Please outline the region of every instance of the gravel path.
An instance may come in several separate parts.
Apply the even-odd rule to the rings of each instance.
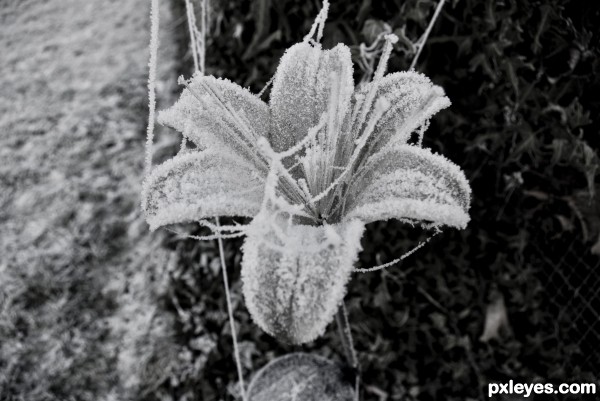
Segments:
[[[10,0],[0,3],[0,241],[0,400],[118,400],[138,398],[169,373],[169,361],[176,348],[171,340],[169,315],[161,312],[158,301],[166,289],[166,270],[174,257],[157,246],[160,236],[150,236],[139,211],[139,193],[144,153],[143,148],[147,108],[146,91],[148,27],[148,0],[88,2],[77,0]],[[168,33],[162,36],[162,77],[158,85],[165,100],[175,80],[170,74],[174,52]],[[163,8],[163,26],[173,24],[168,8]]]

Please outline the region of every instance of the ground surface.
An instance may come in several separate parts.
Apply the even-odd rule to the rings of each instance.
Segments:
[[[169,361],[169,339],[163,340],[172,330],[168,320],[155,311],[161,307],[156,297],[163,291],[170,253],[156,249],[156,237],[150,236],[139,210],[139,191],[142,171],[146,105],[145,83],[147,74],[148,2],[141,0],[94,2],[48,0],[3,2],[0,7],[0,181],[0,395],[1,400],[124,400],[140,392],[140,386],[155,382],[168,371],[169,362],[153,369],[159,357]],[[169,67],[169,52],[163,54],[165,72]],[[161,81],[162,89],[173,83],[165,78]],[[168,27],[169,15],[165,7],[165,20]],[[166,45],[171,38],[164,34]]]

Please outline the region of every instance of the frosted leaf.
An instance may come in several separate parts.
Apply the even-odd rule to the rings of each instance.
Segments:
[[[321,335],[334,316],[345,294],[347,284],[359,251],[364,224],[357,220],[349,220],[339,224],[327,226],[313,226],[298,224],[285,214],[266,208],[252,222],[247,230],[247,236],[243,248],[242,270],[243,290],[246,303],[253,319],[263,330],[283,341],[298,344],[310,341]]]
[[[307,135],[309,129],[317,125],[323,113],[327,109],[333,83],[332,74],[343,77],[340,87],[340,100],[338,108],[340,115],[345,115],[348,110],[353,89],[352,66],[350,51],[347,46],[340,44],[329,50],[322,50],[320,46],[302,42],[293,46],[286,51],[281,60],[276,72],[270,99],[271,119],[270,143],[275,151],[280,152],[288,149]]]
[[[248,390],[248,401],[350,401],[354,400],[353,378],[348,376],[342,367],[324,358],[304,353],[295,353],[275,359],[262,368],[253,379]]]
[[[208,150],[179,155],[156,167],[145,181],[142,194],[142,205],[148,222],[152,230],[167,224],[199,220],[203,218],[218,216],[254,216],[260,209],[264,191],[264,177],[248,163],[233,155],[225,155]]]
[[[357,90],[354,97],[356,107],[361,108],[367,107],[366,122],[375,112],[376,101],[367,104],[368,94],[375,92],[375,100],[386,99],[388,105],[375,126],[374,132],[370,137],[372,152],[379,150],[391,142],[396,143],[406,143],[410,138],[410,134],[435,114],[450,105],[450,101],[445,95],[442,88],[433,84],[425,75],[412,71],[407,71],[390,74],[377,81],[372,82]]]
[[[393,218],[418,220],[457,227],[464,228],[469,220],[470,187],[460,168],[442,156],[434,154],[429,150],[409,145],[397,145],[387,150],[381,151],[369,160],[362,171],[351,184],[346,206],[346,218],[359,218],[365,223]]]
[[[232,82],[227,80],[196,74],[189,83],[179,99],[173,106],[159,113],[158,120],[161,124],[174,128],[195,144],[202,149],[207,148],[219,148],[223,150],[235,152],[254,163],[256,162],[255,155],[252,151],[259,137],[268,135],[269,125],[269,106],[247,90]]]

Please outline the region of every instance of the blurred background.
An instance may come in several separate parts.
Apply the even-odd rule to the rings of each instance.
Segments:
[[[600,3],[589,1],[447,0],[415,67],[445,89],[453,105],[433,118],[423,143],[461,166],[474,189],[470,225],[463,231],[447,230],[400,264],[381,272],[357,275],[351,280],[346,302],[362,369],[364,400],[486,400],[488,382],[600,382],[600,187],[599,182],[600,114]],[[147,116],[149,1],[3,0],[0,9],[0,400],[230,400],[239,394],[216,243],[194,241],[166,231],[150,234],[139,207]],[[258,93],[272,76],[285,49],[304,38],[321,6],[317,1],[285,0],[209,1],[206,72],[232,80]],[[389,72],[406,70],[437,4],[436,0],[332,1],[323,43],[328,48],[341,41],[352,48],[356,83],[369,77],[382,49],[381,34],[393,32],[400,37],[389,64]],[[273,357],[301,349],[343,361],[343,350],[333,323],[324,337],[304,347],[283,346],[253,325],[241,297],[239,277],[241,240],[225,242],[244,372],[247,379]],[[160,109],[171,105],[178,96],[177,75],[191,76],[193,68],[184,0],[161,0],[158,97]],[[415,246],[425,234],[398,222],[369,224],[359,262],[361,268],[390,261]],[[165,128],[157,133],[155,163],[176,153],[181,137]],[[187,225],[178,231],[196,234],[200,229]],[[555,399],[596,399],[582,396],[562,396]]]

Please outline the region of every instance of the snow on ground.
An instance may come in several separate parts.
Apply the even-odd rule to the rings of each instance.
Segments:
[[[124,400],[147,392],[168,373],[170,357],[176,350],[170,334],[169,315],[161,312],[159,299],[165,290],[168,268],[175,256],[159,247],[160,233],[151,237],[140,213],[139,196],[144,154],[143,146],[147,110],[146,88],[149,1],[10,0],[0,3],[0,267],[0,400]],[[163,26],[161,61],[160,98],[167,100],[175,81],[171,74],[175,51],[169,28],[174,24],[168,8],[161,9]]]

